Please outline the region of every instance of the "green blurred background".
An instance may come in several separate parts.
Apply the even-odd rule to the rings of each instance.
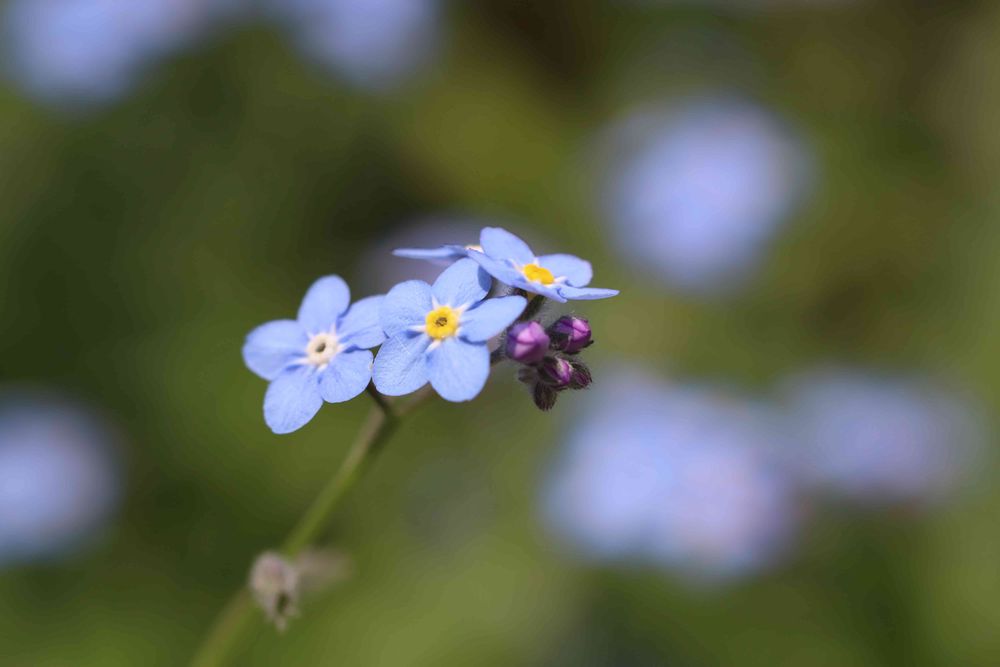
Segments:
[[[239,355],[244,335],[262,321],[290,316],[316,276],[341,273],[359,296],[381,289],[368,251],[419,218],[441,214],[513,219],[512,230],[595,262],[597,285],[621,288],[621,297],[586,307],[600,342],[587,354],[596,362],[627,359],[671,376],[719,378],[753,389],[800,365],[832,358],[869,365],[925,369],[960,380],[992,411],[1000,401],[998,218],[1000,7],[987,1],[772,3],[766,8],[563,0],[541,3],[494,0],[446,6],[439,53],[421,74],[388,92],[361,89],[303,60],[278,28],[255,21],[210,35],[151,69],[128,95],[98,109],[66,110],[32,102],[13,85],[0,90],[0,375],[6,386],[50,387],[99,408],[122,433],[125,478],[120,512],[94,545],[57,562],[19,564],[0,571],[0,665],[183,665],[229,594],[244,583],[254,554],[276,546],[339,462],[369,407],[364,399],[325,408],[306,428],[286,437],[271,435],[260,418],[264,383],[246,370]],[[990,458],[957,500],[925,515],[828,511],[815,517],[791,561],[772,572],[716,590],[693,589],[656,571],[580,567],[556,551],[537,520],[537,493],[571,410],[569,396],[552,415],[538,413],[507,371],[472,404],[433,403],[413,417],[332,522],[328,537],[355,560],[356,576],[305,605],[304,613],[282,637],[262,623],[233,665],[995,665],[1000,663],[1000,502]],[[816,190],[780,236],[758,279],[736,299],[700,300],[658,289],[608,247],[609,232],[592,194],[600,132],[635,106],[673,93],[723,87],[747,91],[794,122],[811,143],[819,166]]]

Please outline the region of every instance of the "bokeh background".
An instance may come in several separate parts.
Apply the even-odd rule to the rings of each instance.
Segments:
[[[440,269],[389,255],[392,247],[474,242],[482,224],[500,224],[530,240],[538,252],[571,252],[593,260],[597,285],[622,289],[619,298],[561,309],[590,317],[598,343],[586,352],[596,383],[542,415],[506,366],[472,404],[431,403],[407,424],[331,524],[327,543],[352,556],[354,577],[312,599],[282,637],[261,622],[233,664],[393,666],[997,665],[1000,661],[1000,509],[993,413],[1000,404],[1000,223],[995,176],[1000,166],[1000,7],[985,0],[506,1],[344,0],[7,0],[0,11],[0,665],[185,665],[210,621],[262,551],[275,547],[340,460],[369,407],[365,398],[331,407],[293,435],[274,436],[261,420],[264,383],[243,367],[243,336],[260,322],[290,316],[315,277],[338,272],[360,297]]]

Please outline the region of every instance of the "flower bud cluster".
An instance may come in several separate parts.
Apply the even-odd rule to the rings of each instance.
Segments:
[[[560,391],[586,389],[592,382],[591,370],[578,358],[578,353],[593,343],[589,322],[585,319],[573,316],[562,316],[546,329],[536,320],[516,324],[508,331],[505,350],[508,358],[523,365],[518,375],[520,381],[531,387],[534,402],[539,409],[547,411],[554,407]]]

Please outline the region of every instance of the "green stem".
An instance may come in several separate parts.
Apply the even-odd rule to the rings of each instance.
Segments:
[[[545,301],[545,297],[541,295],[535,295],[528,303],[525,309],[517,320],[519,322],[524,322],[533,318],[541,311]]]
[[[369,391],[376,403],[342,463],[289,534],[281,550],[287,556],[295,556],[317,539],[333,513],[395,431],[402,416],[409,413],[429,396],[429,392],[422,393],[398,410],[394,410],[381,394],[369,387]],[[241,588],[230,600],[220,613],[198,650],[191,664],[195,667],[214,667],[224,664],[230,652],[248,628],[254,617],[254,603],[247,588]]]

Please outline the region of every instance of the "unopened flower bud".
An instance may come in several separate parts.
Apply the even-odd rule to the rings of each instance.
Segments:
[[[561,390],[569,387],[572,379],[573,371],[573,367],[567,360],[556,357],[548,357],[543,362],[539,368],[539,375],[543,382],[549,386],[557,390]]]
[[[281,556],[272,552],[265,552],[256,559],[250,573],[249,586],[254,597],[267,616],[280,631],[284,631],[290,618],[298,614],[298,604],[300,589],[298,569]]]
[[[563,316],[551,325],[548,330],[553,348],[570,354],[575,354],[592,344],[592,334],[589,322],[585,319],[573,316]]]
[[[571,362],[572,371],[569,386],[572,389],[577,390],[587,388],[592,382],[592,375],[590,369],[584,364],[580,362]]]
[[[543,411],[548,411],[552,409],[557,401],[558,395],[557,390],[539,381],[533,388],[533,399],[536,406]]]
[[[550,346],[550,339],[540,324],[534,321],[530,321],[515,325],[509,330],[506,343],[507,356],[513,360],[525,364],[534,364],[542,361]]]

